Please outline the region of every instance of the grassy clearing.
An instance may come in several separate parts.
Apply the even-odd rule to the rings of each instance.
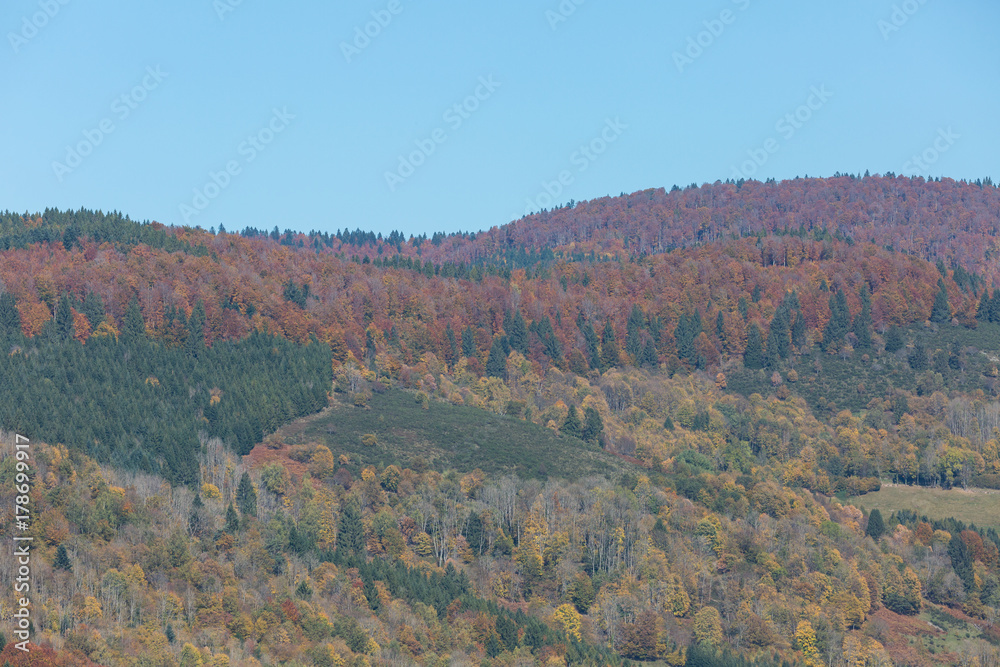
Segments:
[[[1000,492],[993,490],[972,489],[968,490],[956,489],[948,490],[907,486],[883,486],[880,491],[850,498],[847,501],[868,511],[877,508],[885,515],[898,510],[910,510],[933,519],[955,518],[966,523],[974,523],[979,527],[989,527],[1000,528]]]
[[[351,458],[351,470],[371,465],[381,468],[393,463],[402,467],[426,466],[441,471],[449,469],[465,472],[478,468],[491,475],[511,473],[527,478],[555,477],[573,479],[596,475],[614,479],[635,467],[595,446],[574,438],[558,435],[543,427],[517,418],[499,416],[481,409],[431,401],[427,410],[408,392],[392,390],[372,396],[367,409],[339,402],[318,415],[299,420],[279,431],[279,436],[290,445],[325,444],[336,458],[345,453]],[[374,434],[378,444],[365,444],[364,435]]]

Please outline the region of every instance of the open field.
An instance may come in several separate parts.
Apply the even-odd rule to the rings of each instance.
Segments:
[[[877,508],[887,516],[891,512],[906,509],[933,519],[953,518],[982,527],[1000,528],[1000,491],[979,489],[954,489],[948,490],[908,486],[883,486],[880,491],[850,498],[847,501],[868,511]]]

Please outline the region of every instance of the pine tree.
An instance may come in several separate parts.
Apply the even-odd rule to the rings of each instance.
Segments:
[[[638,360],[638,365],[641,367],[654,367],[658,365],[659,360],[655,345],[651,339],[649,339],[643,348]]]
[[[751,323],[748,328],[747,342],[744,354],[744,367],[751,369],[759,369],[764,367],[765,360],[763,346],[762,336],[760,330],[755,323]]]
[[[626,352],[630,357],[635,365],[640,365],[640,359],[643,350],[641,333],[646,319],[638,305],[633,305],[631,312],[627,321],[626,342]]]
[[[529,344],[528,333],[524,318],[518,309],[511,319],[510,327],[506,332],[510,347],[523,355],[529,354]]]
[[[582,427],[577,409],[576,409],[575,405],[570,405],[567,415],[560,429],[561,432],[577,438],[582,438]]]
[[[788,308],[783,304],[776,311],[769,327],[766,356],[766,366],[771,367],[777,366],[779,360],[787,358],[790,350],[789,315]]]
[[[240,511],[243,516],[256,516],[257,512],[257,495],[248,473],[244,472],[241,477],[238,486],[236,494],[236,501]]]
[[[796,310],[791,328],[791,340],[792,344],[801,351],[805,346],[807,341],[806,336],[806,322],[801,310]]]
[[[225,531],[235,535],[239,528],[239,519],[235,508],[232,502],[230,502],[227,507],[225,521]]]
[[[580,328],[585,340],[587,362],[591,369],[597,369],[601,367],[601,362],[598,337],[589,321],[582,320],[582,314],[581,312]]]
[[[951,310],[948,298],[948,294],[943,279],[939,279],[938,284],[939,290],[935,298],[929,321],[937,323],[947,322],[951,320]]]
[[[850,316],[844,292],[838,288],[836,293],[829,298],[830,318],[824,331],[821,347],[825,352],[832,346],[838,348],[842,344],[850,324]]]
[[[495,336],[492,343],[486,365],[486,374],[490,377],[504,378],[506,374],[506,366],[507,354],[504,349],[504,339],[500,336]]]

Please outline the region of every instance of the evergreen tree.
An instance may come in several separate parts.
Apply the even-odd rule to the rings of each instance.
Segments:
[[[939,279],[938,284],[939,290],[935,298],[929,321],[937,323],[947,322],[951,320],[951,310],[949,302],[947,290],[945,285],[943,279]]]
[[[801,351],[806,345],[806,324],[804,316],[800,310],[796,310],[794,314],[791,329],[791,340],[792,344]]]
[[[476,352],[475,337],[474,332],[471,326],[465,326],[462,331],[461,336],[462,352],[464,356],[469,357],[475,356]]]
[[[603,332],[601,350],[601,363],[604,368],[611,368],[617,366],[620,362],[620,350],[618,345],[613,327],[610,320],[607,320]]]
[[[767,345],[766,364],[769,368],[777,365],[779,360],[787,358],[790,350],[789,311],[784,303],[776,311],[770,324]]]
[[[765,359],[763,346],[762,335],[756,323],[751,323],[748,328],[747,343],[744,355],[744,367],[751,369],[759,369],[764,367]]]
[[[106,315],[103,300],[100,295],[95,292],[88,292],[81,306],[81,312],[85,315],[92,330],[97,328],[105,319]]]
[[[927,351],[923,343],[919,340],[915,342],[914,347],[908,356],[908,362],[913,370],[919,372],[927,369],[928,365],[927,355]]]
[[[350,500],[343,507],[338,527],[336,547],[339,551],[350,554],[361,555],[365,554],[364,533],[360,511],[356,502]]]
[[[725,322],[723,314],[721,310],[717,313],[715,329],[716,331],[716,336],[721,340],[725,340]]]
[[[988,289],[986,289],[981,296],[977,307],[976,318],[978,321],[985,322],[989,322],[990,298],[990,294]]]
[[[588,407],[585,411],[585,418],[582,430],[581,437],[585,441],[598,444],[603,433],[603,421],[598,411],[592,407]]]
[[[741,296],[738,301],[738,311],[745,322],[749,315],[749,305],[745,296]]]
[[[886,333],[885,346],[886,353],[894,353],[903,348],[904,346],[904,342],[901,329],[893,324]]]
[[[53,333],[58,341],[66,341],[70,340],[74,337],[75,333],[74,319],[69,298],[67,294],[63,294],[58,303],[54,317],[54,326]]]
[[[229,533],[234,534],[239,530],[239,519],[235,508],[232,502],[230,502],[227,507],[225,521],[225,531]]]
[[[490,377],[504,378],[506,373],[506,366],[507,354],[504,349],[504,342],[503,338],[499,336],[495,336],[492,343],[486,365],[486,374]]]
[[[599,341],[596,333],[593,328],[591,323],[582,319],[582,312],[578,323],[582,322],[580,328],[585,340],[587,362],[591,369],[599,369],[601,365],[601,360],[599,348]]]
[[[561,432],[577,438],[582,438],[582,427],[578,412],[575,405],[570,405],[569,408],[568,413],[560,429]]]
[[[0,297],[0,340],[7,339],[17,338],[21,336],[21,320],[15,297],[9,293],[3,293]],[[6,353],[6,349],[2,352]]]
[[[863,284],[859,292],[861,303],[861,309],[854,319],[853,324],[853,331],[857,338],[856,349],[861,350],[868,350],[872,348],[871,313],[871,304],[870,293],[867,284]]]
[[[203,301],[199,299],[193,308],[191,317],[188,323],[188,333],[185,343],[185,350],[191,355],[196,357],[205,349],[204,330],[206,319],[206,315]]]
[[[510,347],[523,355],[529,355],[529,344],[528,333],[524,318],[518,309],[510,320],[510,328],[506,330],[507,337]]]
[[[54,560],[53,567],[56,569],[72,572],[72,564],[70,560],[64,544],[60,544],[57,549],[56,555]]]
[[[1000,288],[994,291],[989,303],[988,316],[988,321],[992,323],[996,323],[1000,322]]]
[[[877,508],[872,510],[869,516],[865,534],[871,537],[877,542],[881,536],[885,533],[886,527],[881,512]]]
[[[650,338],[646,343],[642,350],[639,357],[638,364],[641,367],[654,367],[658,365],[659,360],[655,345]]]
[[[145,324],[143,320],[137,299],[133,297],[130,302],[125,315],[121,329],[121,335],[124,342],[133,344],[146,339],[146,333]]]
[[[252,482],[248,473],[244,472],[241,477],[238,486],[236,494],[236,502],[243,517],[250,516],[256,516],[257,512],[257,495]]]
[[[450,322],[447,325],[445,334],[446,338],[446,360],[449,364],[453,364],[457,361],[458,353],[457,340],[453,329]]]
[[[638,305],[633,305],[631,312],[627,321],[626,342],[626,352],[632,360],[635,365],[640,365],[640,359],[643,349],[641,333],[646,319]]]
[[[829,298],[830,318],[824,331],[821,347],[825,352],[832,345],[839,346],[843,343],[844,337],[847,333],[850,323],[850,315],[843,289],[838,289],[836,293]]]

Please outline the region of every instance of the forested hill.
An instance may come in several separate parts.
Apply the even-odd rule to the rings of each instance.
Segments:
[[[146,665],[136,655],[161,654],[165,665],[282,664],[607,664],[635,660],[697,665],[728,664],[727,649],[760,664],[997,664],[1000,545],[995,523],[978,526],[939,514],[863,512],[845,501],[889,482],[918,486],[1000,488],[1000,297],[995,259],[1000,197],[992,182],[839,176],[772,183],[722,183],[575,203],[480,233],[419,235],[280,231],[173,228],[95,211],[0,214],[0,429],[44,441],[35,492],[47,518],[32,526],[46,566],[87,572],[71,586],[56,573],[41,628],[49,645],[103,664]],[[416,603],[413,591],[434,582],[435,608]],[[9,456],[0,479],[13,479]]]

